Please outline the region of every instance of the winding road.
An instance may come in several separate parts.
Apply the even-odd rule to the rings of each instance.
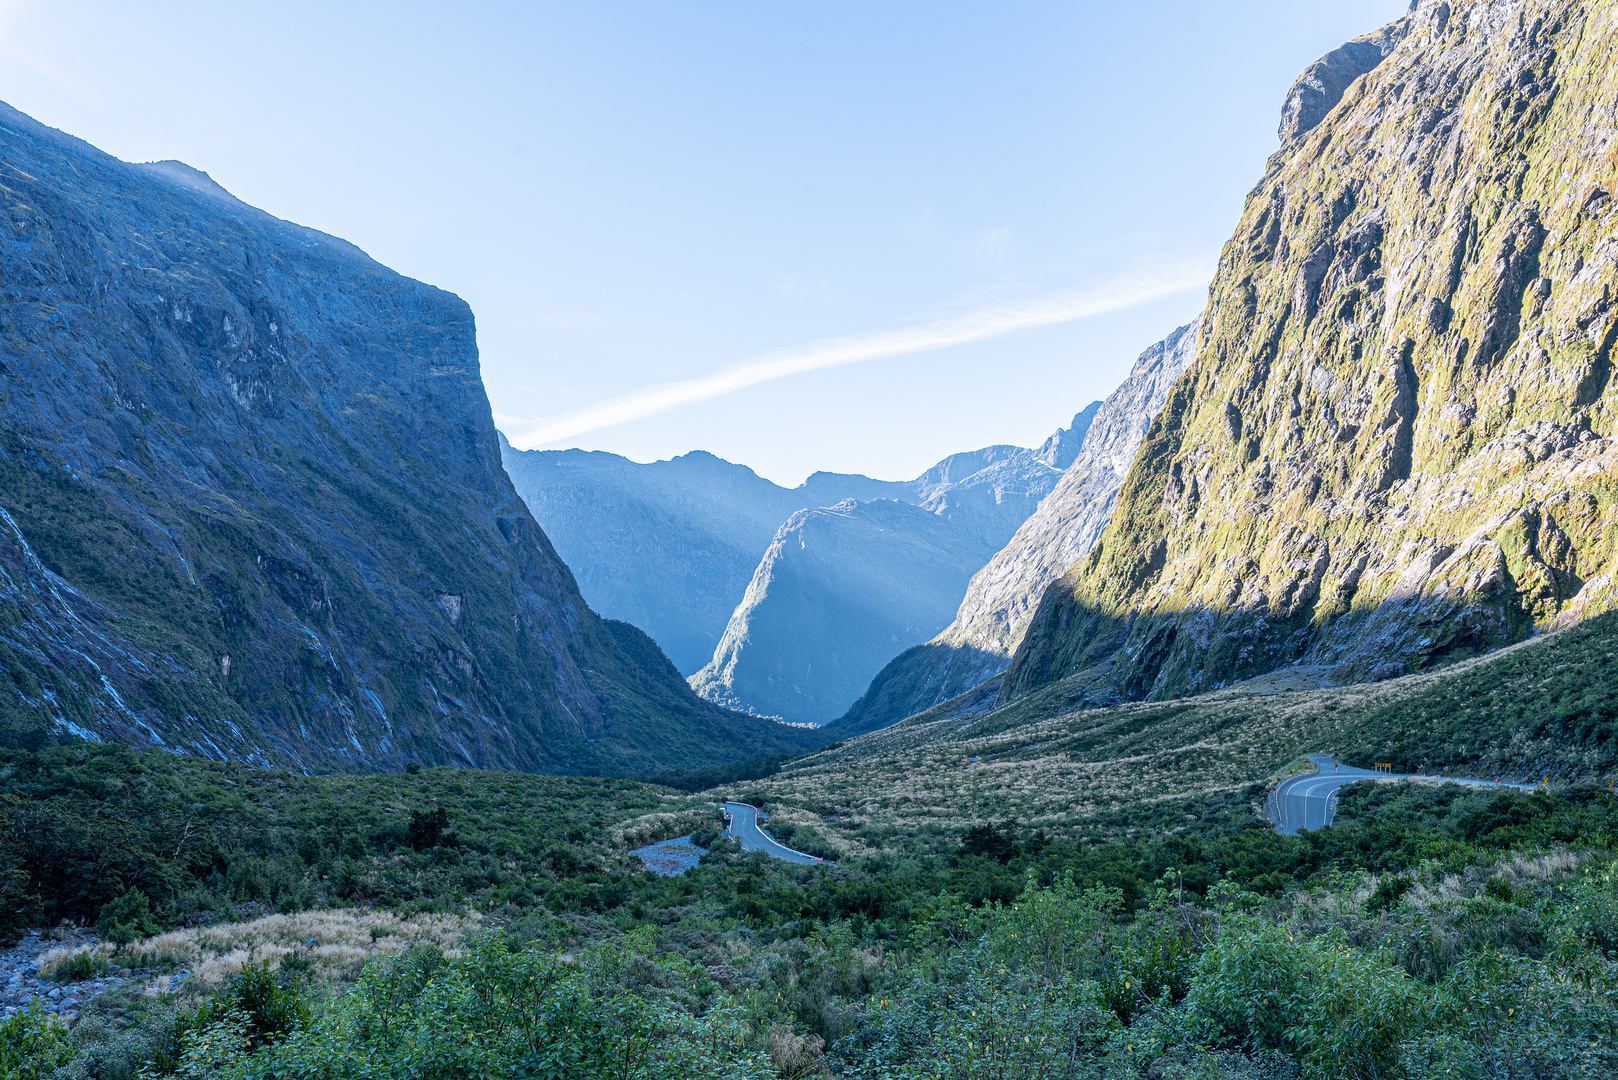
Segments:
[[[1287,836],[1332,825],[1336,808],[1336,795],[1341,786],[1363,780],[1394,781],[1414,779],[1478,786],[1533,790],[1532,785],[1415,774],[1398,774],[1370,771],[1344,765],[1328,755],[1308,755],[1319,771],[1291,778],[1281,783],[1273,792],[1269,806],[1276,830]]]
[[[762,851],[774,858],[789,862],[803,864],[824,864],[826,860],[793,850],[780,844],[759,827],[760,810],[748,804],[728,802],[721,805],[727,820],[726,834],[740,841],[744,851]]]

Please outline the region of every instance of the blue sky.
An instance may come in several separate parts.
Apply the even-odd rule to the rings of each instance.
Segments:
[[[1280,102],[1297,73],[1321,53],[1402,13],[1402,0],[1255,0],[1239,3],[611,3],[112,3],[89,0],[0,0],[0,99],[128,160],[184,159],[258,207],[350,239],[393,268],[463,295],[477,314],[484,376],[498,424],[520,445],[586,446],[648,460],[704,448],[789,485],[820,468],[907,479],[947,453],[997,442],[1032,445],[1121,380],[1136,353],[1199,311],[1216,257],[1275,142]]]

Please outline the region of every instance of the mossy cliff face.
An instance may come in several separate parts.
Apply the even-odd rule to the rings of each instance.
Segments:
[[[133,167],[0,105],[0,711],[0,741],[28,744],[70,735],[320,771],[398,768],[408,761],[560,771],[649,771],[782,751],[790,735],[698,700],[643,634],[598,619],[504,475],[479,373],[472,314],[459,298],[394,274],[346,243],[254,211],[179,163]]]
[[[1159,697],[1196,692],[1297,661],[1334,666],[1338,678],[1381,678],[1500,645],[1614,606],[1618,531],[1618,448],[1611,352],[1618,329],[1618,4],[1565,1],[1422,3],[1392,29],[1400,42],[1311,129],[1302,130],[1273,157],[1220,260],[1195,366],[1175,387],[1134,462],[1111,524],[1094,552],[1047,591],[1006,679],[1010,694],[1094,667],[1104,696]]]

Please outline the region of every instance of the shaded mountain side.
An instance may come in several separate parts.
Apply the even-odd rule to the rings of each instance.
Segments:
[[[584,603],[569,572],[506,479],[479,374],[472,313],[457,297],[392,273],[349,244],[246,207],[201,173],[174,162],[135,167],[0,106],[0,198],[5,204],[0,282],[0,727],[8,743],[32,745],[75,736],[314,771],[397,769],[409,761],[578,773],[705,765],[797,746],[797,734],[697,700],[645,638],[606,626]]]
[[[843,712],[884,662],[896,652],[933,634],[948,619],[971,574],[993,551],[977,536],[924,509],[888,499],[862,503],[851,500],[836,506],[797,512],[776,534],[728,625],[712,662],[691,678],[691,685],[702,695],[723,705],[801,723],[825,723]]]
[[[952,623],[931,641],[912,647],[888,662],[846,714],[831,725],[829,733],[841,737],[883,727],[969,690],[1005,669],[1044,590],[1088,553],[1111,517],[1115,499],[1138,446],[1174,384],[1194,356],[1199,324],[1193,321],[1142,353],[1125,381],[1104,401],[1091,406],[1081,439],[1068,438],[1064,473],[1057,485],[1002,549],[973,577]]]
[[[1618,560],[1618,459],[1611,349],[1618,332],[1618,217],[1612,212],[1618,173],[1607,147],[1618,124],[1618,25],[1609,2],[1475,2],[1453,17],[1450,5],[1421,2],[1397,28],[1403,38],[1371,72],[1353,81],[1318,125],[1289,141],[1272,159],[1219,263],[1193,371],[1178,383],[1135,460],[1110,527],[1087,559],[1046,592],[1006,678],[1013,696],[1100,664],[1114,693],[1155,699],[1193,693],[1295,663],[1331,666],[1337,679],[1379,679],[1456,660],[1613,607]]]
[[[517,451],[502,440],[502,457],[512,481],[578,578],[581,592],[594,609],[642,627],[661,645],[682,673],[694,673],[710,661],[728,622],[775,533],[794,512],[856,500],[891,499],[922,506],[999,547],[1058,480],[1092,413],[1075,416],[1075,429],[1059,430],[1038,449],[996,446],[948,457],[911,482],[882,481],[855,474],[816,472],[797,488],[781,488],[744,467],[700,451],[644,465],[603,451]]]

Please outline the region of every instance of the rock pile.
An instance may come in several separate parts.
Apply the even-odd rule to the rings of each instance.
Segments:
[[[98,940],[93,934],[70,930],[48,933],[32,930],[17,945],[0,953],[0,1016],[11,1017],[37,1000],[47,1013],[59,1016],[69,1024],[76,1020],[83,1006],[96,996],[133,978],[145,978],[150,972],[109,965],[102,977],[60,984],[42,976],[39,969],[41,956],[53,949],[95,944]]]

